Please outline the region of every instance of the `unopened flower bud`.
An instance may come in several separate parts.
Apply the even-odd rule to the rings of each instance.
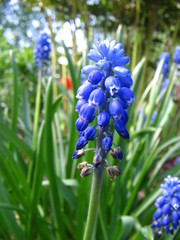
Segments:
[[[106,167],[107,174],[110,178],[111,182],[112,181],[115,175],[115,172],[113,167],[111,165],[110,167]]]
[[[112,144],[112,141],[110,137],[105,137],[102,141],[102,145],[105,152],[107,154],[111,148]]]
[[[121,161],[123,159],[123,155],[122,151],[120,147],[117,147],[113,150],[111,150],[111,154],[113,158],[119,160],[117,161]]]
[[[88,144],[88,140],[87,140],[82,136],[83,137],[79,137],[78,140],[77,144],[76,145],[76,150],[79,150],[86,146]]]
[[[99,166],[101,164],[102,160],[102,156],[100,154],[96,154],[93,159],[93,167],[95,167],[95,168]]]
[[[77,150],[73,153],[72,158],[73,159],[77,159],[83,156],[85,153],[83,149],[79,149],[81,150]]]
[[[111,166],[106,168],[107,172],[107,174],[110,178],[111,182],[113,180],[114,176],[120,176],[121,174],[121,172],[119,168],[117,167],[119,166]]]
[[[87,161],[82,161],[84,162],[79,163],[77,167],[78,170],[82,170],[88,163]]]
[[[92,168],[93,167],[89,166],[86,165],[81,171],[80,176],[82,177],[86,177],[92,173]]]
[[[121,172],[118,166],[113,166],[114,172],[116,176],[120,176],[121,174]]]

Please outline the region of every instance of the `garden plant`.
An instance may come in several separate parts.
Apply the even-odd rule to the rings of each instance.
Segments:
[[[42,19],[37,17],[35,8],[40,7],[39,16],[43,16],[47,25],[45,29],[36,29],[32,42],[26,38],[28,34],[21,32],[25,40],[17,47],[8,41],[8,35],[5,29],[11,29],[13,34],[13,27],[5,23],[0,31],[1,44],[0,69],[0,191],[0,239],[31,240],[35,239],[80,240],[151,240],[155,239],[180,240],[180,72],[180,48],[179,27],[172,23],[174,34],[166,41],[162,40],[160,50],[158,43],[152,41],[153,32],[152,25],[148,22],[148,39],[143,43],[143,35],[140,28],[145,22],[146,16],[141,17],[141,8],[147,5],[146,1],[137,1],[132,6],[125,1],[121,4],[117,0],[117,6],[121,9],[121,20],[110,2],[106,9],[103,0],[98,4],[87,1],[82,6],[74,2],[64,3],[60,1],[59,5],[50,1],[39,3],[26,0],[24,4],[17,0],[18,11],[22,13],[27,12],[26,19],[37,18],[40,23]],[[110,8],[118,24],[115,29],[106,22],[103,35],[100,27],[93,30],[93,25],[86,17],[86,13],[93,15],[97,13],[96,20],[100,21],[99,12],[104,5],[107,20]],[[58,33],[54,27],[66,20],[66,8],[75,20],[71,25],[72,41],[71,48],[64,39],[56,39]],[[84,25],[85,50],[77,50],[78,13]],[[131,18],[123,24],[118,23],[127,18],[123,13],[131,17],[131,6],[135,12],[134,20],[137,26],[129,27]],[[2,1],[4,9],[8,11],[7,6],[13,6],[13,0],[8,3]],[[64,19],[59,19],[58,6],[60,6],[60,13],[65,12]],[[153,22],[155,17],[151,11],[147,19]],[[158,10],[152,4],[151,8],[159,14]],[[28,23],[24,22],[25,27],[32,30]],[[19,44],[17,37],[14,44]],[[155,49],[152,56],[150,49]],[[168,41],[172,43],[169,48]],[[166,11],[165,6],[161,11]],[[113,21],[111,16],[109,22]]]

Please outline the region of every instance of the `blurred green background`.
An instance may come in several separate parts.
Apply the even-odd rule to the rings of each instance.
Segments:
[[[129,118],[128,129],[130,133],[130,141],[122,141],[119,136],[115,133],[115,142],[122,147],[124,156],[121,166],[122,176],[111,182],[105,172],[103,182],[99,211],[93,239],[101,240],[127,240],[155,239],[150,227],[155,209],[154,202],[157,196],[161,193],[159,186],[163,179],[169,174],[180,177],[180,167],[179,163],[180,149],[180,107],[179,88],[180,84],[179,71],[172,58],[176,46],[180,44],[180,2],[171,0],[135,1],[118,0],[62,1],[47,0],[41,1],[0,0],[0,7],[0,182],[0,239],[71,239],[82,240],[83,236],[88,207],[92,176],[82,179],[76,167],[79,160],[72,160],[78,135],[75,128],[77,114],[74,109],[76,102],[75,95],[80,82],[81,67],[85,65],[90,61],[85,56],[96,40],[102,40],[106,38],[123,42],[126,54],[131,58],[129,66],[134,84],[133,89],[136,101],[129,110]],[[34,67],[34,60],[33,51],[35,43],[41,32],[47,32],[51,38],[51,62],[44,70],[41,85],[38,85],[37,71]],[[168,86],[159,97],[159,91],[162,86],[162,63],[157,67],[157,62],[163,50],[169,52],[171,59]],[[177,229],[173,236],[162,237],[162,239],[180,239],[180,229]],[[89,151],[83,159],[91,162],[94,154]],[[157,112],[156,119],[152,121],[153,112]],[[111,156],[107,156],[111,163],[114,161]],[[94,147],[94,143],[90,142],[88,147]]]

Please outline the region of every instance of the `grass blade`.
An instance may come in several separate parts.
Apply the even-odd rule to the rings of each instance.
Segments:
[[[18,115],[18,81],[17,68],[15,60],[13,53],[12,54],[11,59],[12,63],[13,75],[13,98],[12,115],[12,129],[15,133],[17,129]]]
[[[57,180],[54,167],[54,151],[53,147],[52,130],[52,117],[53,111],[52,104],[53,100],[52,87],[52,79],[49,79],[49,81],[47,87],[46,97],[45,104],[45,139],[44,137],[45,143],[45,159],[47,167],[47,172],[50,184],[50,189],[49,187],[52,204],[53,212],[55,219],[55,225],[58,229],[58,231],[56,231],[56,239],[65,239],[64,234],[64,230],[60,209],[60,197],[59,199]]]
[[[15,133],[8,129],[4,124],[0,123],[0,135],[14,145],[19,151],[24,153],[26,156],[30,158],[31,161],[32,159],[34,155],[34,154],[31,148],[30,148],[21,140],[17,137]]]

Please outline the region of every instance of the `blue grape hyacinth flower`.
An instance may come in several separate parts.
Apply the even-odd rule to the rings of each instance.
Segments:
[[[50,46],[51,41],[50,40],[50,36],[46,33],[42,33],[38,39],[35,44],[34,53],[34,55],[35,67],[39,67],[41,68],[48,63],[49,59],[49,55],[51,50],[51,44]]]
[[[93,161],[92,168],[100,167],[101,164],[107,165],[111,180],[121,172],[117,170],[117,166],[111,168],[110,165],[106,159],[106,155],[110,152],[113,153],[113,157],[119,161],[122,160],[123,155],[120,147],[115,146],[113,150],[114,145],[112,132],[114,128],[122,138],[129,139],[129,134],[126,125],[128,121],[128,116],[127,111],[131,105],[135,100],[134,94],[130,88],[133,83],[129,69],[125,66],[129,61],[129,57],[124,56],[124,52],[123,45],[113,40],[113,41],[104,40],[95,44],[95,48],[90,50],[87,56],[94,63],[83,67],[81,71],[83,81],[81,86],[78,88],[76,96],[78,100],[76,106],[76,111],[78,112],[79,116],[75,123],[77,131],[80,132],[76,146],[76,150],[73,155],[73,159],[81,157],[78,151],[82,149],[87,145],[89,141],[96,139],[96,149]],[[88,139],[83,132],[87,132],[87,128],[89,136],[94,136]],[[85,176],[83,173],[81,176]]]
[[[169,72],[170,64],[170,56],[168,52],[163,52],[160,56],[159,61],[158,59],[157,66],[158,66],[161,60],[164,59],[164,63],[162,68],[163,80],[163,82],[166,78]]]
[[[180,63],[180,46],[177,46],[174,53],[173,58],[174,62],[179,65]]]
[[[177,177],[173,177],[169,176],[168,177],[164,179],[165,183],[166,184],[161,184],[160,186],[163,192],[162,196],[160,196],[156,199],[155,204],[155,205],[157,209],[155,213],[154,212],[152,227],[154,230],[156,235],[159,237],[162,235],[162,231],[164,230],[166,234],[173,234],[174,230],[179,226],[180,216],[180,181]]]

